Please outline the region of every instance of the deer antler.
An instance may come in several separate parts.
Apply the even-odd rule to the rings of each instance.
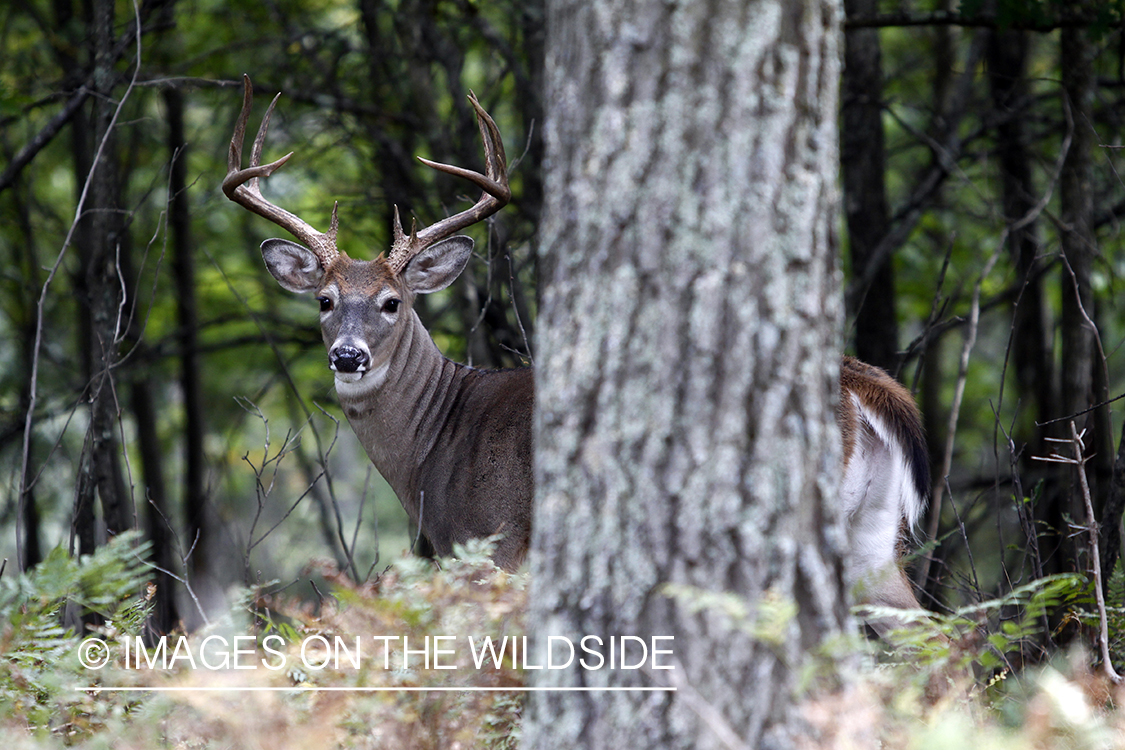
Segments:
[[[470,170],[417,157],[422,163],[434,169],[464,178],[486,191],[471,208],[437,222],[419,231],[413,227],[409,236],[404,233],[396,206],[394,214],[394,239],[388,262],[396,275],[416,255],[427,247],[497,212],[509,202],[511,195],[508,179],[505,153],[500,133],[495,123],[479,103],[472,91],[467,97],[474,108],[484,147],[486,166],[484,175]]]
[[[249,76],[244,74],[244,96],[243,105],[235,127],[228,155],[228,172],[221,187],[228,198],[254,213],[266,218],[288,231],[310,249],[327,269],[339,255],[336,245],[336,238],[338,227],[337,208],[334,204],[328,233],[322,233],[300,218],[266,200],[260,192],[259,178],[269,176],[289,160],[293,152],[269,164],[260,165],[261,154],[271,115],[280,93],[272,101],[262,121],[253,144],[249,167],[241,168],[243,142],[253,100],[253,89]]]

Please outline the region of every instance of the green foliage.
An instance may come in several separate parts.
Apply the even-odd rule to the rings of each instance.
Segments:
[[[325,748],[515,748],[524,700],[519,692],[411,691],[420,687],[522,687],[521,670],[508,659],[497,668],[490,658],[477,670],[468,649],[460,645],[446,664],[457,664],[457,669],[427,668],[417,653],[404,665],[403,638],[415,649],[436,636],[515,638],[524,632],[523,614],[526,603],[526,577],[507,574],[490,563],[488,545],[474,543],[437,567],[432,561],[406,558],[393,564],[375,581],[359,587],[329,566],[318,571],[333,587],[315,610],[306,603],[255,589],[236,596],[236,608],[209,629],[188,637],[192,649],[199,649],[205,638],[253,632],[260,646],[267,634],[281,634],[287,643],[271,645],[282,653],[285,664],[276,670],[210,670],[177,664],[174,669],[118,669],[105,675],[104,685],[115,685],[204,688],[204,692],[149,695],[126,716],[103,728],[126,747],[144,747],[156,738],[175,747],[303,747],[308,741]],[[363,660],[358,669],[346,658],[319,668],[308,666],[327,654],[315,645],[338,640],[353,650],[359,641]],[[392,637],[388,669],[376,638]],[[272,692],[234,692],[221,689],[234,685],[264,688]],[[117,699],[109,692],[94,701],[112,706]],[[110,736],[98,730],[89,737],[95,741]]]
[[[97,614],[106,621],[99,632],[138,635],[151,609],[149,598],[142,594],[151,571],[144,563],[149,545],[140,542],[140,533],[124,533],[90,555],[75,559],[58,547],[38,566],[20,575],[0,581],[0,622],[4,623],[0,639],[0,716],[24,716],[31,729],[47,731],[65,724],[84,723],[89,719],[82,695],[74,691],[74,685],[86,684],[91,675],[81,669],[76,652],[79,642],[71,622],[84,615]]]
[[[1119,557],[1111,575],[1105,583],[1105,597],[1108,624],[1109,644],[1111,658],[1120,673],[1125,670],[1125,562]]]
[[[141,540],[141,532],[131,531],[120,535],[91,554],[75,559],[60,547],[53,550],[43,562],[23,574],[0,581],[0,617],[5,623],[5,645],[10,655],[34,656],[36,639],[30,633],[59,628],[59,617],[67,604],[76,606],[75,617],[95,612],[125,632],[138,633],[147,615],[147,609],[136,599],[151,571],[144,563],[150,544]],[[73,634],[60,628],[57,632],[62,638]]]
[[[188,668],[182,660],[171,669],[124,666],[123,651],[133,647],[148,609],[148,599],[137,594],[149,573],[132,533],[78,561],[57,552],[35,570],[0,584],[0,613],[5,623],[0,655],[0,737],[19,746],[52,747],[81,743],[89,747],[301,747],[314,740],[317,747],[426,748],[514,748],[524,701],[521,693],[398,692],[398,688],[466,685],[518,687],[524,683],[519,669],[509,661],[497,668],[489,660],[481,670],[472,669],[466,648],[458,651],[459,670],[442,670],[396,664],[385,671],[381,657],[368,652],[367,662],[357,671],[347,663],[314,670],[302,665],[302,643],[313,637],[340,638],[347,643],[386,634],[411,639],[412,646],[436,635],[515,637],[522,634],[527,578],[507,574],[490,563],[488,542],[473,543],[437,568],[431,561],[407,558],[387,569],[377,580],[359,588],[329,566],[319,572],[334,585],[317,612],[303,602],[255,589],[236,594],[231,611],[207,629],[185,637],[193,650],[206,640],[252,632],[261,647],[264,636],[282,634],[285,668],[276,671]],[[108,618],[96,631],[113,652],[109,667],[95,673],[81,668],[74,650],[79,643],[72,628],[59,626],[59,614],[68,602]],[[214,692],[157,694],[74,691],[75,686],[96,683],[106,687],[213,687]],[[234,684],[264,687],[343,688],[390,687],[391,692],[314,692],[232,693],[221,688]]]
[[[888,636],[895,647],[896,658],[925,667],[925,680],[935,671],[971,669],[980,674],[989,675],[1010,669],[1014,657],[1036,651],[1049,638],[1052,619],[1069,612],[1077,616],[1093,603],[1089,581],[1076,574],[1059,574],[1038,579],[1014,589],[1003,596],[959,608],[948,614],[937,614],[922,610],[910,612],[876,607],[859,607],[861,614],[871,617],[895,617],[910,624]]]
[[[933,704],[916,695],[887,703],[888,711],[878,716],[882,748],[909,748],[913,750],[959,750],[969,747],[990,750],[1109,750],[1122,747],[1122,730],[1125,719],[1118,710],[1107,710],[1100,704],[1106,694],[1082,670],[1064,666],[1061,670],[1049,667],[1034,671],[1018,684],[1006,684],[1003,697],[986,704],[975,695],[952,693]],[[875,690],[887,690],[886,684],[875,681]]]
[[[1089,583],[1082,576],[1054,576],[1020,587],[1005,596],[963,608],[947,616],[863,607],[861,615],[891,615],[914,622],[890,635],[890,641],[868,641],[869,660],[848,671],[844,680],[825,680],[823,672],[809,680],[802,712],[815,728],[818,748],[880,747],[889,750],[960,750],[967,747],[1001,750],[1068,750],[1082,748],[1111,750],[1125,747],[1125,712],[1120,711],[1122,692],[1091,668],[1088,654],[1081,648],[1054,655],[1046,666],[1026,667],[1023,658],[1037,651],[1049,636],[1047,616],[1069,611],[1079,618],[1090,603]],[[855,660],[839,659],[835,665],[855,664]],[[854,648],[854,641],[836,648]]]

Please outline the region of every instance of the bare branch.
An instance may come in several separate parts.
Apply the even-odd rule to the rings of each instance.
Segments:
[[[1108,626],[1101,567],[1098,527],[1089,486],[1086,475],[1086,464],[1085,447],[1083,441],[1085,430],[1079,433],[1073,420],[1070,423],[1071,438],[1067,439],[1053,438],[1045,438],[1048,442],[1070,444],[1074,452],[1074,458],[1065,457],[1056,453],[1046,457],[1034,456],[1035,460],[1051,463],[1069,464],[1075,467],[1085,505],[1087,520],[1084,530],[1088,533],[1091,563],[1093,574],[1096,603],[1099,617],[1099,643],[1103,670],[1107,678],[1117,685],[1123,681],[1112,665],[1108,642]]]
[[[76,111],[81,108],[91,94],[90,89],[83,85],[73,94],[64,106],[20,151],[12,160],[0,175],[0,192],[12,186],[17,176],[58,133],[69,121]]]
[[[935,479],[932,493],[927,538],[936,538],[939,524],[944,490],[952,467],[952,458],[960,410],[967,380],[970,355],[976,341],[980,312],[980,299],[983,282],[988,277],[999,258],[1007,239],[1009,230],[1005,229],[996,245],[995,249],[978,278],[973,291],[968,327],[965,333],[965,339],[961,354],[959,371],[949,417],[941,470]],[[918,580],[923,582],[927,580],[933,560],[932,549],[926,556],[919,567]]]

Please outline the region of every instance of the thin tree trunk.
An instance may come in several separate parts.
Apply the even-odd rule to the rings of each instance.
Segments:
[[[172,550],[171,531],[167,525],[169,520],[167,495],[163,469],[164,456],[157,426],[157,419],[151,384],[146,378],[134,383],[132,389],[132,410],[137,428],[137,437],[144,488],[142,499],[144,510],[142,514],[145,532],[152,545],[150,560],[158,569],[154,574],[157,588],[152,623],[157,633],[167,633],[176,625],[178,618],[175,603],[174,579],[169,574],[176,570]]]
[[[1121,554],[1122,538],[1122,516],[1125,511],[1125,424],[1123,424],[1113,468],[1108,496],[1099,521],[1099,541],[1102,565],[1102,580],[1107,582]]]
[[[1024,117],[1012,113],[1028,106],[1030,95],[1026,74],[1026,65],[1030,40],[1026,31],[996,30],[991,33],[988,54],[989,79],[993,105],[1000,114],[996,143],[1005,220],[1012,229],[1008,239],[1010,251],[1022,288],[1014,306],[1011,334],[1011,366],[1015,376],[1016,392],[1009,400],[1016,400],[1029,418],[1017,421],[1020,430],[1014,437],[1018,448],[1023,448],[1020,463],[1022,484],[1027,490],[1038,484],[1040,501],[1035,509],[1037,519],[1045,522],[1041,540],[1030,547],[1045,552],[1048,570],[1059,572],[1065,569],[1066,561],[1059,548],[1063,538],[1061,504],[1065,496],[1059,481],[1059,470],[1034,459],[1050,453],[1045,438],[1053,433],[1050,429],[1036,426],[1057,416],[1059,411],[1055,382],[1053,352],[1050,340],[1050,314],[1043,288],[1041,271],[1043,250],[1039,239],[1037,222],[1018,226],[1034,209],[1038,192],[1032,178],[1032,159]],[[1034,569],[1042,570],[1043,559],[1033,562]]]
[[[24,198],[27,187],[24,180],[17,176],[12,191],[16,204],[23,241],[13,248],[13,266],[21,269],[20,276],[27,279],[20,302],[23,311],[19,334],[22,368],[20,388],[20,413],[25,414],[32,408],[31,377],[36,334],[37,295],[43,283],[37,253],[36,233],[31,220],[28,203]],[[35,450],[34,420],[28,423],[31,430],[29,442],[29,457],[20,486],[27,489],[18,499],[20,516],[17,531],[19,538],[17,546],[20,552],[19,571],[27,570],[42,560],[40,517],[34,489],[35,462],[33,458]]]
[[[1093,391],[1092,375],[1095,364],[1095,345],[1090,323],[1095,314],[1091,275],[1095,246],[1092,232],[1091,157],[1093,139],[1091,110],[1094,84],[1092,64],[1093,48],[1084,29],[1068,28],[1060,31],[1062,84],[1073,127],[1071,143],[1060,177],[1062,269],[1060,279],[1062,298],[1060,335],[1063,366],[1061,370],[1061,411],[1063,416],[1076,415],[1092,405]],[[1068,470],[1067,481],[1070,485],[1062,511],[1074,519],[1085,518],[1084,503],[1073,470]],[[1073,570],[1078,553],[1074,542],[1060,542],[1060,557],[1066,569]],[[1080,429],[1084,422],[1094,428],[1096,420],[1078,418]],[[1065,538],[1069,537],[1068,529],[1060,525],[1056,530]],[[1085,443],[1089,446],[1101,444],[1095,435]],[[1056,524],[1062,522],[1055,513]]]
[[[791,701],[802,653],[849,622],[842,584],[844,531],[831,500],[839,451],[832,415],[837,373],[840,306],[833,225],[837,160],[836,104],[840,59],[839,7],[834,2],[605,5],[559,0],[548,4],[548,167],[540,268],[545,285],[539,320],[536,505],[532,558],[531,640],[543,660],[547,637],[675,637],[657,644],[674,652],[656,660],[674,670],[569,669],[530,672],[535,687],[676,685],[678,693],[533,693],[524,730],[525,748],[713,748],[734,740],[750,747],[787,747],[793,731]],[[749,610],[747,619],[729,617],[718,607],[693,605],[731,594]],[[772,627],[777,639],[751,637],[750,630]]]
[[[882,115],[883,82],[879,30],[872,28],[849,29],[845,35],[845,66],[842,80],[841,145],[841,168],[850,260],[854,277],[862,279],[873,261],[871,256],[888,232],[890,220],[885,187],[885,142]],[[880,261],[865,295],[857,300],[858,308],[847,312],[855,319],[855,347],[858,358],[893,372],[898,370],[899,354],[894,270],[891,256]],[[844,0],[847,16],[871,16],[877,9],[877,0]]]
[[[88,353],[90,416],[79,472],[74,519],[75,524],[88,524],[95,496],[100,500],[103,522],[110,536],[132,527],[133,510],[122,476],[116,431],[118,410],[114,367],[118,359],[118,347],[121,323],[122,293],[118,256],[122,226],[117,200],[116,149],[111,124],[115,106],[112,95],[114,77],[112,48],[113,42],[114,7],[111,0],[98,0],[93,4],[92,27],[95,50],[95,82],[100,88],[94,100],[94,143],[107,141],[98,163],[94,164],[89,204],[90,223],[89,256],[85,265],[85,288],[89,319],[89,339],[84,343]],[[92,551],[94,540],[91,528],[77,528],[82,552]]]
[[[175,283],[179,342],[180,375],[179,381],[184,407],[183,454],[184,458],[183,499],[184,525],[187,547],[194,547],[189,563],[191,574],[197,579],[205,579],[211,559],[211,535],[207,520],[206,469],[204,447],[205,429],[205,407],[203,393],[203,376],[198,343],[199,324],[195,288],[194,244],[191,235],[189,194],[187,188],[187,145],[183,130],[184,110],[183,94],[178,90],[171,87],[164,92],[169,127],[168,148],[171,163],[169,182],[169,226],[172,242],[172,266]]]
[[[1028,106],[1030,95],[1025,72],[1029,40],[1026,32],[1010,30],[992,32],[988,53],[989,79],[994,107],[1003,115],[997,128],[997,147],[1005,220],[1011,225],[1021,221],[1034,210],[1038,194],[1032,178],[1032,155],[1029,149],[1024,117],[1010,115]],[[1012,326],[1012,361],[1021,407],[1027,410],[1032,422],[1044,422],[1054,416],[1053,361],[1047,334],[1049,328],[1048,313],[1040,279],[1042,250],[1036,221],[1013,229],[1007,239],[1022,287]],[[1024,439],[1027,445],[1025,468],[1039,473],[1029,458],[1045,455],[1041,429],[1029,429]]]
[[[942,368],[944,337],[934,336],[927,343],[922,367],[920,395],[923,426],[927,440],[928,456],[931,467],[942,467],[946,431],[948,423],[948,405],[943,402],[943,388],[948,377]],[[946,561],[952,552],[950,544],[938,544],[929,557],[929,563],[915,566],[914,575],[915,582],[921,590],[920,600],[924,606],[936,608],[943,603],[948,592],[943,584],[943,575],[946,571]],[[926,580],[920,580],[923,573],[927,573]],[[938,476],[935,481],[943,481]]]
[[[88,302],[90,298],[86,270],[90,265],[93,254],[93,227],[92,214],[87,210],[77,221],[74,244],[79,261],[78,268],[71,281],[77,302],[77,319],[75,348],[87,383],[92,381],[94,367],[89,341],[92,337],[91,311]],[[73,553],[86,554],[94,552],[96,524],[95,499],[92,483],[85,482],[86,474],[79,473],[71,522],[71,538],[68,548]],[[75,179],[75,202],[77,203],[92,165],[93,153],[91,146],[91,119],[85,108],[79,108],[74,115],[71,126],[71,146]],[[72,77],[81,80],[86,76],[77,62]],[[60,13],[60,26],[65,27],[70,14]]]

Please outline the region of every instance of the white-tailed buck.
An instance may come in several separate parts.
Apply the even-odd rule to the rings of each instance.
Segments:
[[[304,246],[282,239],[268,239],[261,247],[266,266],[283,288],[296,293],[313,292],[319,303],[321,328],[342,409],[370,458],[439,555],[450,555],[454,543],[496,535],[501,537],[493,556],[497,564],[511,571],[521,564],[529,545],[533,488],[532,449],[533,370],[484,371],[451,362],[440,353],[412,306],[416,295],[440,291],[454,281],[470,258],[474,241],[454,233],[495,213],[510,200],[504,149],[496,124],[470,94],[484,144],[486,174],[421,159],[432,168],[467,179],[485,191],[474,207],[407,235],[395,210],[394,239],[389,255],[369,261],[353,260],[335,247],[338,224],[334,207],[328,232],[322,234],[300,218],[262,198],[258,182],[284,164],[292,154],[265,165],[260,164],[262,148],[276,96],[265,115],[253,145],[249,167],[241,168],[241,151],[252,102],[252,83],[244,76],[244,100],[231,143],[223,191],[233,201],[290,231]]]
[[[482,371],[451,362],[442,356],[413,309],[414,297],[448,287],[467,264],[473,240],[452,234],[501,210],[510,198],[503,145],[495,124],[471,95],[484,145],[486,174],[423,160],[427,166],[471,181],[485,192],[473,208],[406,235],[396,212],[391,253],[371,261],[354,260],[336,249],[337,217],[334,208],[328,232],[322,234],[296,216],[263,199],[258,179],[269,176],[293,154],[262,166],[261,151],[276,98],[267,111],[254,141],[249,167],[242,168],[241,151],[252,102],[251,82],[245,77],[243,106],[231,142],[224,192],[231,200],[289,230],[304,246],[282,239],[266,240],[261,247],[268,270],[289,292],[313,292],[320,304],[321,328],[342,409],[373,463],[394,490],[408,514],[442,556],[451,553],[453,544],[477,537],[502,536],[493,558],[503,568],[516,569],[526,555],[530,537],[533,489],[532,450],[533,370]],[[917,520],[928,489],[928,466],[918,413],[908,392],[883,371],[846,357],[842,363],[839,423],[844,439],[843,504],[848,523],[855,581],[862,603],[901,608],[918,608],[910,583],[897,565],[905,531]]]

